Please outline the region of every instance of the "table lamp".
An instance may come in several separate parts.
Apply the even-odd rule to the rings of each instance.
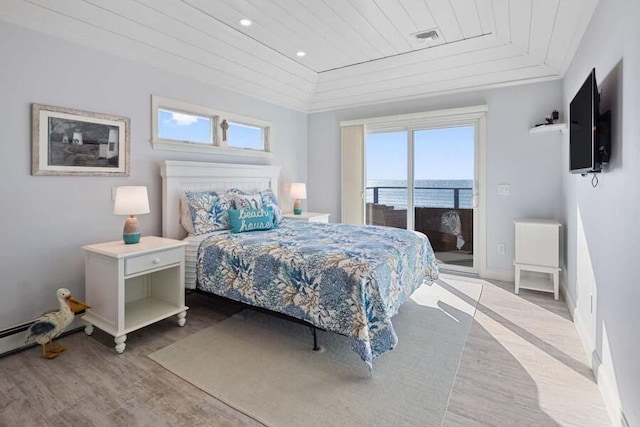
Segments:
[[[302,213],[301,199],[307,199],[306,188],[306,183],[291,183],[290,192],[290,197],[295,199],[293,210],[294,214],[297,215],[303,214]]]
[[[150,212],[148,199],[147,186],[121,186],[116,189],[114,208],[114,215],[129,215],[124,224],[123,237],[125,244],[134,244],[139,243],[141,235],[137,218],[133,215],[146,214]]]

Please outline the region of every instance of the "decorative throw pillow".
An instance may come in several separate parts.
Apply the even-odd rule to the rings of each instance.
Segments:
[[[273,209],[271,206],[258,209],[230,209],[229,214],[231,225],[231,229],[232,233],[236,233],[263,230],[269,230],[277,227],[274,221],[274,216]]]
[[[234,197],[235,210],[246,209],[259,209],[263,207],[261,195],[258,192],[253,194],[236,194]]]
[[[228,197],[217,193],[213,191],[207,191],[203,192],[184,192],[189,206],[194,231],[193,234],[202,234],[218,230],[230,229],[229,210],[231,207],[231,203]]]
[[[260,192],[263,207],[271,206],[273,208],[275,220],[275,223],[279,225],[283,220],[282,210],[279,206],[277,198],[274,192],[270,188]]]
[[[226,195],[230,195],[230,197],[232,200],[234,196],[235,198],[235,195],[241,195],[246,194],[245,192],[237,188],[230,188],[232,189],[228,189],[225,193]]]

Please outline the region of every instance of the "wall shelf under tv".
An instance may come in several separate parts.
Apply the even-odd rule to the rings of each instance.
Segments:
[[[565,133],[568,129],[567,123],[555,123],[557,124],[545,125],[538,126],[530,129],[530,134],[535,134],[553,132],[558,132]]]

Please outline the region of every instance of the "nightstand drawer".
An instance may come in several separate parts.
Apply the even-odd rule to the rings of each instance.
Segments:
[[[125,275],[129,275],[148,270],[162,267],[171,264],[178,263],[184,259],[184,248],[177,248],[174,249],[158,252],[125,259]]]

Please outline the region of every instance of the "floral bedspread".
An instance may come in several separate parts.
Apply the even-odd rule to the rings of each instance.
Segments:
[[[318,327],[350,337],[355,352],[370,365],[377,356],[394,348],[398,341],[391,320],[400,307],[423,282],[436,280],[438,273],[435,257],[428,239],[422,234],[394,228],[337,224],[310,223],[303,221],[285,220],[277,230],[211,236],[201,243],[197,259],[198,289],[302,319]]]

